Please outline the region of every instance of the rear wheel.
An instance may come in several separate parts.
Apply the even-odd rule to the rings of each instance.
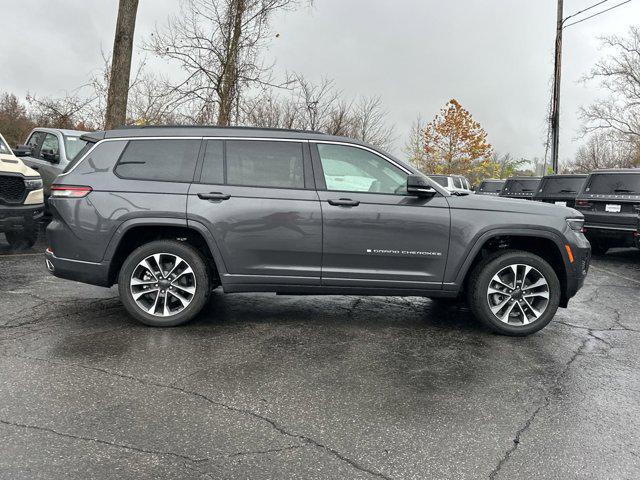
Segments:
[[[494,253],[483,260],[474,270],[470,279],[467,293],[469,303],[476,317],[486,326],[495,332],[502,334],[516,336],[528,335],[541,329],[549,323],[558,309],[561,292],[560,283],[554,270],[544,259],[531,253],[523,251],[506,250]]]
[[[118,283],[120,298],[127,311],[136,319],[149,326],[175,326],[188,322],[202,310],[208,298],[210,290],[210,281],[206,263],[200,252],[188,244],[169,240],[161,240],[148,243],[135,250],[126,259],[120,271]]]
[[[591,245],[592,254],[595,255],[601,256],[606,254],[610,248],[610,247],[605,241],[601,240],[592,240],[590,241]]]
[[[38,231],[35,229],[28,229],[23,231],[13,232],[5,232],[6,239],[12,249],[17,250],[26,250],[34,246],[37,241],[38,237]]]

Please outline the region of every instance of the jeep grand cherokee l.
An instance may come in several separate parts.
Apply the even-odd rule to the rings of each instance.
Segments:
[[[502,334],[525,335],[543,328],[582,286],[589,264],[590,246],[581,232],[583,217],[578,211],[553,205],[471,195],[454,195],[410,166],[371,146],[348,138],[298,131],[239,128],[188,127],[145,127],[93,133],[82,138],[94,145],[70,165],[51,188],[50,202],[53,218],[47,230],[50,245],[46,253],[47,265],[55,276],[108,287],[117,282],[122,303],[132,316],[150,326],[174,326],[190,320],[203,308],[212,289],[221,286],[224,292],[273,292],[281,294],[411,295],[454,298],[464,294],[476,316],[487,326]]]
[[[595,254],[603,255],[612,247],[635,247],[640,248],[640,169],[614,169],[594,171],[590,174],[576,200],[576,207],[585,215],[585,231]]]
[[[38,223],[43,214],[43,199],[42,180],[38,174],[24,165],[13,153],[6,143],[4,139],[0,134],[0,233],[4,233],[5,237],[11,248],[19,250],[32,247],[36,243],[38,235]]]

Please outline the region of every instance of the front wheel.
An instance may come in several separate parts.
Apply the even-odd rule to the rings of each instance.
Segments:
[[[37,241],[38,237],[38,233],[37,229],[28,229],[23,231],[13,232],[5,232],[6,239],[10,246],[14,250],[27,250],[34,246]]]
[[[469,281],[467,294],[469,303],[476,317],[486,326],[497,333],[514,336],[528,335],[540,330],[550,322],[558,309],[561,293],[560,283],[554,269],[542,258],[534,254],[523,251],[507,250],[494,253],[486,258],[475,268]]]
[[[170,240],[159,240],[143,245],[132,252],[125,261],[120,271],[118,283],[120,298],[127,311],[135,318],[146,325],[162,327],[176,326],[188,322],[202,310],[208,298],[210,290],[210,281],[206,262],[198,250],[188,244]]]

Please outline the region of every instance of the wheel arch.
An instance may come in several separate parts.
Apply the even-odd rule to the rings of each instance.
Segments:
[[[497,229],[484,232],[477,237],[471,245],[464,260],[456,272],[454,283],[445,284],[445,288],[449,287],[461,291],[465,290],[470,274],[478,263],[489,254],[500,249],[516,249],[530,252],[539,256],[549,263],[554,270],[560,282],[561,288],[560,307],[566,307],[568,301],[567,294],[567,262],[569,262],[561,237],[554,231],[543,229]]]
[[[109,265],[108,281],[111,286],[117,281],[117,276],[124,261],[131,252],[140,246],[151,241],[163,239],[173,239],[186,242],[198,249],[207,260],[210,268],[211,280],[214,285],[220,283],[220,279],[225,271],[223,262],[215,242],[210,233],[205,227],[197,222],[187,222],[183,219],[167,218],[146,218],[128,220],[118,227],[107,248],[104,258]]]

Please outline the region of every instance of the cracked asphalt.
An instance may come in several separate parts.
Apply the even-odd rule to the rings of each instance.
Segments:
[[[150,329],[131,320],[119,303],[116,291],[55,279],[44,270],[43,243],[27,253],[12,254],[0,234],[0,479],[186,478],[330,479],[531,479],[640,479],[640,251],[619,249],[594,261],[584,288],[544,331],[526,338],[499,337],[480,328],[465,307],[440,305],[424,298],[362,297],[291,297],[262,294],[224,295],[216,290],[208,308],[194,323],[174,329]]]

